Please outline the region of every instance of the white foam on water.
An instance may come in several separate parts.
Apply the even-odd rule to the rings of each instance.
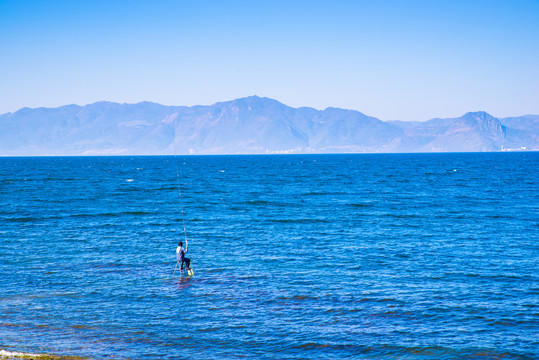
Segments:
[[[0,350],[0,356],[4,357],[8,356],[17,357],[24,357],[22,356],[29,357],[38,357],[43,356],[40,354],[26,353],[9,351],[1,349]]]

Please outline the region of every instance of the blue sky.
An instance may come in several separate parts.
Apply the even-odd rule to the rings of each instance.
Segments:
[[[54,1],[0,0],[0,113],[11,112],[23,107],[53,107],[74,103],[82,105],[101,100],[132,103],[146,100],[168,105],[208,104],[253,95],[271,97],[293,107],[308,106],[320,109],[330,106],[353,109],[384,120],[427,120],[434,117],[455,117],[470,111],[483,110],[500,117],[539,113],[539,1],[473,1],[385,1],[292,1],[158,1]]]

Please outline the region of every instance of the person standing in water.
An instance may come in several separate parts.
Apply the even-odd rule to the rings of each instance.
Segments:
[[[183,243],[180,241],[176,250],[177,256],[177,261],[181,261],[180,269],[183,269],[184,262],[185,262],[187,271],[188,270],[190,270],[190,259],[185,257],[185,255],[188,251],[188,244],[186,244],[186,248],[183,248]]]

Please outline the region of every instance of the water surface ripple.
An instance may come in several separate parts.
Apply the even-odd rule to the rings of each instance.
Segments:
[[[317,155],[255,156],[126,157],[0,158],[0,347],[11,350],[79,355],[99,359],[347,358],[374,359],[539,359],[538,314],[539,153],[491,153],[485,154]],[[176,243],[184,237],[177,186],[176,161],[179,166],[189,250],[196,273],[194,277],[172,278]]]

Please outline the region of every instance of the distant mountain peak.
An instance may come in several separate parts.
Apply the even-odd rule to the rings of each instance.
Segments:
[[[468,126],[476,128],[480,128],[484,130],[494,130],[498,132],[501,131],[502,126],[500,120],[486,112],[482,111],[476,112],[469,112],[459,118],[455,120],[455,126]]]
[[[252,104],[254,103],[259,104],[259,103],[268,104],[276,104],[286,106],[277,100],[266,97],[260,97],[256,95],[252,96],[237,99],[232,101],[232,102],[236,102]]]
[[[260,97],[256,95],[251,95],[253,96],[250,96],[238,98],[231,100],[218,102],[213,105],[217,105],[226,104],[239,103],[254,103],[268,100],[277,102],[279,101],[271,99],[264,97]]]
[[[247,97],[235,99],[230,101],[214,103],[213,107],[236,112],[240,111],[244,113],[248,113],[269,114],[274,111],[280,111],[284,109],[291,109],[286,105],[276,100],[270,98],[264,97],[260,97],[255,95]]]
[[[479,120],[489,120],[496,119],[495,117],[488,113],[484,111],[477,111],[475,112],[469,112],[463,115],[461,118],[471,118]]]

